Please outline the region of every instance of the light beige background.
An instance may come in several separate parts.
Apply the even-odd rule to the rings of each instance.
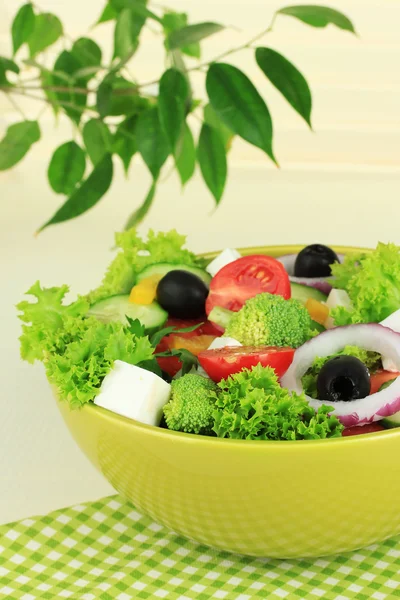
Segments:
[[[275,123],[275,148],[282,167],[278,172],[260,152],[238,141],[230,155],[230,178],[220,210],[214,213],[212,200],[199,177],[189,184],[183,196],[174,175],[159,188],[157,199],[144,227],[163,229],[174,227],[188,234],[191,248],[200,251],[240,245],[297,242],[315,242],[372,245],[379,240],[400,242],[400,73],[399,2],[395,0],[333,0],[329,4],[346,12],[356,23],[360,38],[335,30],[314,30],[282,16],[266,43],[283,52],[305,73],[311,85],[314,99],[314,133],[294,114],[259,72],[249,51],[237,56],[233,61],[248,72],[268,100]],[[58,414],[40,366],[33,367],[20,362],[17,338],[20,331],[13,306],[37,278],[46,286],[70,282],[73,292],[83,292],[97,284],[110,257],[113,231],[121,227],[128,213],[140,203],[150,182],[145,169],[134,162],[128,183],[119,169],[111,190],[95,210],[74,222],[50,229],[35,240],[32,233],[57,207],[61,199],[51,192],[44,176],[52,149],[72,136],[69,123],[61,121],[56,130],[49,110],[44,116],[42,140],[19,166],[0,175],[1,316],[0,479],[0,523],[112,493],[110,486],[91,467],[69,437]],[[169,5],[178,10],[190,10],[193,21],[214,20],[238,26],[242,31],[229,30],[204,42],[205,56],[210,58],[227,48],[241,43],[269,23],[273,11],[285,3],[261,0],[238,2],[227,0],[170,0]],[[58,14],[73,37],[84,34],[103,4],[94,0],[40,0],[41,6]],[[146,31],[142,50],[130,67],[139,81],[146,81],[158,75],[162,58],[157,37]],[[19,3],[14,0],[2,0],[0,7],[0,55],[10,55],[9,25]],[[18,118],[4,97],[0,97],[0,135],[9,123]],[[107,42],[111,36],[106,24],[93,33],[99,41]],[[34,117],[41,107],[34,101],[24,107]],[[202,76],[196,79],[200,93]]]

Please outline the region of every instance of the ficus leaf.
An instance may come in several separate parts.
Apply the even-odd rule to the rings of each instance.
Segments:
[[[113,87],[112,86],[112,82],[107,75],[100,84],[97,91],[96,102],[96,106],[100,116],[103,118],[108,115],[111,105]]]
[[[140,207],[131,214],[125,225],[124,229],[127,230],[137,226],[144,218],[148,212],[153,202],[155,194],[156,188],[156,181],[153,181],[150,189],[144,201]]]
[[[165,43],[165,47],[169,50],[169,42],[168,37],[172,32],[182,28],[186,26],[188,22],[188,17],[187,13],[180,13],[172,11],[167,11],[164,15],[162,19],[162,23],[166,37]],[[182,53],[195,58],[199,59],[201,56],[201,50],[199,42],[189,44],[181,47]]]
[[[205,22],[186,26],[172,32],[168,37],[168,44],[170,49],[180,48],[189,44],[195,43],[224,29],[224,26],[213,22]]]
[[[18,74],[20,70],[17,64],[13,61],[7,58],[0,56],[0,85],[12,85],[7,79],[6,74],[8,71]]]
[[[253,145],[260,148],[276,163],[272,147],[273,131],[271,116],[263,99],[253,84],[243,72],[234,66],[224,63],[215,63],[210,66],[206,80],[207,93],[211,104],[220,119],[235,133]]]
[[[230,149],[234,135],[234,133],[224,123],[218,116],[210,104],[208,104],[203,108],[204,121],[215,129],[220,135],[222,141],[224,146],[227,153]]]
[[[118,15],[117,11],[116,11],[109,1],[104,8],[104,9],[99,18],[95,24],[96,25],[110,21],[116,19]]]
[[[157,107],[153,107],[139,115],[136,127],[136,133],[137,147],[145,163],[149,169],[152,175],[154,180],[158,179],[161,169],[169,154],[169,146],[168,141],[161,127]]]
[[[311,119],[312,99],[310,90],[307,81],[293,64],[280,54],[274,50],[264,47],[258,47],[255,54],[257,63],[266,76],[271,82],[282,94],[290,104],[304,119],[311,128]]]
[[[86,68],[101,66],[102,52],[98,44],[89,38],[83,37],[75,41],[70,52],[77,60],[80,64],[79,72]],[[81,73],[80,76],[88,79],[97,72],[96,71],[92,71],[85,74]]]
[[[172,152],[174,152],[178,139],[180,138],[185,120],[185,114],[186,102],[189,95],[189,88],[185,76],[177,69],[171,68],[166,71],[161,78],[159,88],[158,109],[161,126],[168,140]]]
[[[32,4],[28,3],[21,6],[13,21],[11,30],[13,46],[13,53],[15,56],[16,53],[23,44],[27,42],[35,27],[35,17]]]
[[[49,221],[40,227],[39,232],[52,225],[73,219],[81,215],[94,206],[107,192],[111,184],[113,173],[113,167],[111,155],[107,154],[103,158],[99,164],[95,167],[91,173],[56,212]]]
[[[146,17],[137,13],[131,8],[125,8],[118,16],[115,29],[114,38],[114,57],[124,58],[135,53],[139,45],[139,36],[146,19]]]
[[[204,180],[208,188],[211,192],[217,204],[220,202],[225,185],[227,174],[227,165],[225,148],[218,132],[209,125],[204,123],[201,130],[197,153],[197,157]]]
[[[51,187],[56,193],[68,195],[74,191],[77,185],[82,179],[84,175],[86,163],[85,154],[81,147],[74,141],[70,141],[63,144],[56,149],[51,159],[48,170],[48,179]]]
[[[294,17],[308,25],[318,28],[323,28],[330,24],[332,24],[343,30],[356,33],[353,25],[346,15],[336,10],[326,6],[310,5],[299,5],[293,6],[285,7],[277,11],[277,14],[281,14]]]
[[[98,119],[91,119],[85,123],[82,132],[82,136],[86,150],[93,165],[96,166],[101,161],[105,154],[112,152],[112,137],[108,127],[104,122]]]
[[[119,155],[124,165],[125,174],[127,175],[131,160],[137,150],[135,131],[137,117],[133,116],[126,119],[118,125],[117,129],[114,135],[113,144],[113,152]]]
[[[56,42],[62,34],[63,30],[61,22],[56,16],[50,13],[41,13],[35,16],[35,22],[33,31],[29,37],[28,42],[31,58],[35,56]]]
[[[9,126],[4,137],[0,142],[0,171],[6,170],[12,167],[22,160],[29,150],[32,145],[40,139],[40,131],[38,121],[23,121]]]
[[[69,51],[63,50],[55,62],[54,69],[56,73],[60,72],[65,74],[71,76],[71,84],[68,86],[58,75],[53,74],[52,79],[53,86],[60,86],[67,89],[64,91],[54,91],[54,95],[61,106],[65,103],[76,105],[76,109],[69,106],[65,106],[64,109],[66,113],[74,122],[79,123],[82,113],[82,108],[86,105],[87,97],[85,94],[75,94],[73,91],[73,87],[77,87],[86,88],[86,80],[75,80],[74,73],[79,69],[80,64],[76,57]],[[70,87],[70,91],[66,91]]]
[[[185,123],[183,132],[179,141],[178,142],[175,155],[175,159],[176,167],[180,177],[182,185],[185,185],[192,177],[195,171],[196,157],[196,152],[195,145],[192,133],[187,123]]]

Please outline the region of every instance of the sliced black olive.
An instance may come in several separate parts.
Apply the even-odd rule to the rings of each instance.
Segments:
[[[356,357],[344,355],[340,355],[329,360],[324,364],[319,373],[317,380],[317,393],[318,399],[331,402],[344,401],[350,401],[366,397],[370,394],[370,374],[368,368]]]
[[[314,244],[306,247],[299,253],[296,259],[294,269],[294,275],[297,277],[327,277],[331,275],[331,265],[336,262],[340,262],[336,253],[329,247],[319,244]]]
[[[197,276],[187,271],[179,270],[173,270],[166,274],[160,281],[157,287],[157,301],[172,317],[184,319],[193,319],[201,317],[205,314],[205,302],[208,295],[208,289],[204,282]]]

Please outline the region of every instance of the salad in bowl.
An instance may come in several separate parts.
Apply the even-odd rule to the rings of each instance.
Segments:
[[[227,248],[213,259],[199,257],[185,248],[185,238],[176,232],[150,233],[145,241],[133,229],[116,235],[118,252],[98,288],[68,304],[63,301],[69,286],[43,288],[38,281],[27,292],[35,301],[22,301],[18,306],[23,324],[20,355],[29,362],[42,361],[57,397],[75,411],[88,403],[146,425],[192,435],[242,440],[303,441],[366,434],[400,426],[400,248],[391,243],[345,256],[322,244],[310,244],[297,253],[277,257]]]

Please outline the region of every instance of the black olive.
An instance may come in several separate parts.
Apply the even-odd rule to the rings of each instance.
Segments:
[[[323,366],[318,374],[317,383],[317,393],[318,399],[332,402],[341,401],[350,401],[366,397],[370,394],[370,374],[368,368],[356,357],[344,355],[340,355],[328,360]]]
[[[326,277],[331,275],[331,265],[335,262],[339,262],[337,254],[329,247],[319,244],[314,244],[306,247],[299,253],[296,259],[294,267],[294,275],[297,277]]]
[[[158,284],[157,289],[157,301],[172,317],[184,319],[193,319],[201,317],[205,314],[205,304],[208,293],[208,289],[205,283],[197,276],[187,271],[181,270],[172,270],[163,277]]]

